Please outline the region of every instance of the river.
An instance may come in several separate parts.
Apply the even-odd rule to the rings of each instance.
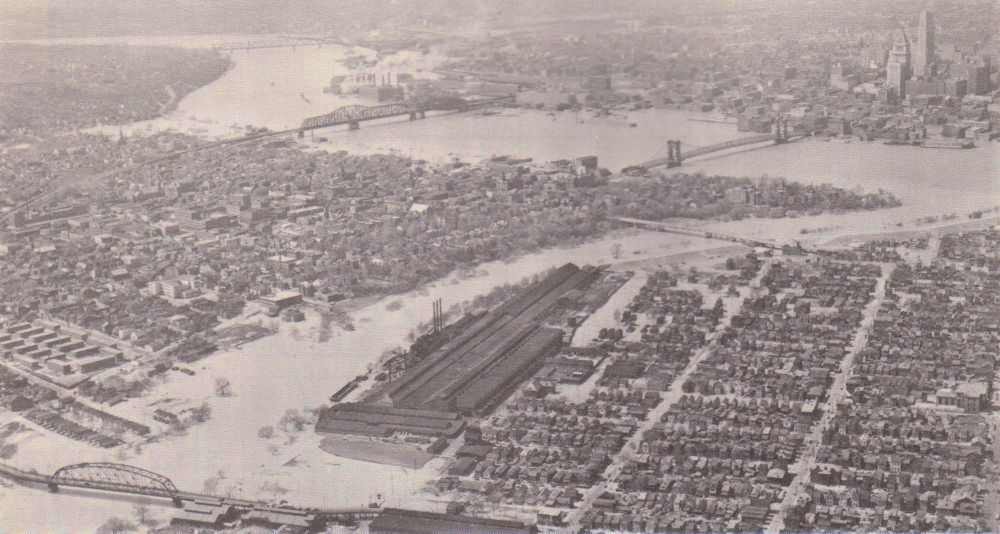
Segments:
[[[312,313],[305,324],[282,324],[278,335],[212,356],[196,365],[193,378],[175,374],[146,400],[115,407],[123,413],[147,413],[156,399],[184,407],[209,402],[213,419],[182,434],[123,454],[105,452],[38,429],[23,435],[14,465],[50,471],[66,463],[89,461],[122,461],[168,475],[183,489],[201,490],[207,478],[218,479],[218,490],[252,498],[285,499],[303,505],[363,505],[376,493],[388,494],[388,504],[405,504],[440,464],[419,471],[365,464],[328,455],[317,448],[318,438],[308,431],[266,440],[256,437],[259,427],[276,424],[286,410],[323,404],[328,396],[391,348],[404,343],[407,332],[431,316],[431,301],[442,297],[446,307],[569,260],[584,263],[630,261],[716,246],[706,241],[659,233],[637,233],[610,237],[575,247],[549,250],[483,266],[468,276],[453,275],[420,291],[368,306],[352,313],[355,331],[336,330],[328,341],[320,341],[318,318]],[[689,162],[680,171],[752,176],[767,175],[852,188],[890,190],[904,201],[904,207],[879,212],[761,221],[710,224],[731,233],[767,237],[797,238],[804,227],[822,238],[893,229],[923,216],[965,212],[1000,205],[1000,144],[965,150],[934,150],[869,143],[804,141],[778,146],[748,148]],[[667,139],[679,139],[689,148],[743,136],[731,125],[690,121],[686,112],[657,109],[600,117],[584,112],[549,113],[511,109],[495,115],[466,114],[365,126],[359,131],[316,132],[328,142],[306,140],[317,147],[365,152],[390,151],[436,161],[507,154],[544,161],[592,154],[613,171],[663,154]],[[129,133],[176,129],[212,139],[241,134],[245,125],[282,129],[296,126],[303,118],[359,101],[321,92],[331,76],[348,72],[342,63],[348,53],[371,54],[367,51],[327,45],[322,48],[271,49],[233,52],[234,66],[221,79],[186,96],[167,117],[130,125]],[[109,499],[88,499],[15,487],[0,490],[0,532],[91,531],[111,516],[132,517],[132,503]],[[377,68],[383,72],[411,72],[427,78],[440,57],[408,54],[388,57]],[[157,37],[128,43],[207,46],[220,40]],[[214,381],[221,376],[231,381],[234,396],[220,399],[213,394]],[[609,248],[622,242],[625,257],[613,261]],[[170,518],[169,508],[153,507],[161,522]]]
[[[316,148],[370,153],[391,152],[434,161],[445,161],[455,158],[474,160],[500,155],[512,155],[542,161],[597,155],[601,165],[615,171],[663,155],[667,139],[680,139],[685,149],[752,135],[738,132],[733,125],[689,120],[690,112],[666,109],[646,109],[596,117],[590,112],[548,112],[510,109],[494,115],[465,114],[440,116],[414,122],[396,119],[377,124],[365,123],[359,131],[317,130],[305,141]],[[893,224],[920,216],[967,212],[1000,204],[1000,143],[988,143],[969,150],[935,150],[868,142],[835,140],[827,142],[808,140],[780,146],[753,146],[691,160],[677,171],[747,176],[779,176],[802,181],[869,190],[885,189],[897,195],[907,206],[887,214]],[[339,96],[321,91],[333,76],[351,72],[342,62],[349,53],[374,58],[372,50],[325,44],[320,46],[231,52],[234,67],[215,82],[188,95],[166,117],[132,124],[127,130],[134,133],[172,129],[214,139],[243,134],[247,125],[277,130],[297,127],[305,117],[326,113],[346,104],[375,104],[353,96]],[[419,78],[434,78],[432,70],[446,59],[432,51],[429,55],[404,52],[383,58],[372,70],[379,73],[410,73]],[[198,46],[252,40],[250,35],[200,37],[132,37],[124,43]],[[106,131],[117,134],[117,125]],[[105,39],[84,42],[109,42]]]
[[[150,421],[151,412],[160,406],[174,411],[208,402],[213,417],[179,435],[166,436],[137,450],[113,451],[98,449],[51,433],[28,423],[32,431],[19,434],[17,455],[9,463],[19,468],[51,472],[68,463],[108,461],[126,463],[168,476],[180,489],[203,491],[206,480],[217,480],[213,493],[274,501],[285,499],[303,506],[364,506],[381,492],[390,506],[438,506],[416,492],[444,466],[444,460],[433,460],[420,470],[373,464],[331,456],[318,448],[320,437],[309,430],[288,433],[278,430],[273,438],[263,439],[256,434],[263,426],[276,426],[287,410],[321,406],[334,391],[376,362],[385,350],[406,345],[408,332],[431,319],[433,301],[440,298],[446,308],[486,293],[498,285],[519,282],[522,278],[571,261],[580,265],[625,263],[727,246],[718,242],[664,233],[623,231],[595,241],[528,254],[514,260],[487,263],[467,272],[455,273],[424,288],[367,305],[352,313],[355,330],[334,329],[329,339],[322,339],[318,314],[310,312],[305,323],[280,323],[278,334],[213,355],[193,365],[195,376],[173,373],[145,397],[115,406],[111,411],[123,416]],[[15,486],[0,490],[0,532],[51,532],[92,531],[112,516],[132,519],[134,503],[110,498],[88,499],[70,490],[65,496]],[[174,512],[161,502],[149,507],[162,526]],[[233,396],[222,398],[215,395],[215,379],[224,378],[230,382]],[[0,413],[0,423],[18,419],[15,415]],[[620,258],[613,257],[612,244],[621,244]]]
[[[666,109],[646,109],[596,117],[590,112],[549,112],[509,109],[493,115],[467,114],[439,116],[420,121],[392,120],[379,124],[365,123],[359,131],[317,130],[305,142],[317,148],[369,153],[391,152],[434,161],[456,159],[476,160],[497,155],[511,155],[544,161],[596,154],[601,165],[615,171],[664,154],[667,139],[680,139],[685,149],[751,135],[737,132],[734,125],[689,120],[690,112]],[[748,176],[777,176],[814,183],[828,183],[846,188],[885,189],[897,195],[906,206],[879,215],[891,225],[924,216],[955,212],[959,214],[1000,204],[1000,143],[988,143],[969,150],[934,150],[869,142],[836,140],[825,142],[806,140],[779,146],[758,145],[694,159],[676,171]],[[350,72],[341,62],[348,53],[374,57],[370,50],[327,45],[322,48],[270,49],[232,52],[233,68],[217,81],[190,94],[166,117],[134,124],[131,131],[156,131],[170,128],[212,138],[240,135],[245,125],[282,129],[297,127],[303,118],[328,112],[346,104],[374,104],[352,96],[341,97],[321,91],[333,75]],[[409,72],[418,77],[435,77],[431,70],[445,59],[433,52],[426,56],[407,52],[386,57],[373,69],[378,72]],[[788,227],[812,226],[817,228],[838,225],[820,217],[815,222],[799,221]],[[196,43],[219,42],[214,36]]]

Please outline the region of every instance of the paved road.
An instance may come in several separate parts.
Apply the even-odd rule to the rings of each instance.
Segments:
[[[638,450],[644,434],[660,421],[661,417],[684,395],[682,386],[714,347],[720,333],[724,331],[741,309],[743,300],[752,294],[759,293],[760,280],[766,275],[775,260],[767,260],[761,268],[756,278],[749,284],[752,289],[743,294],[734,305],[727,307],[724,317],[714,331],[707,336],[705,346],[690,360],[685,368],[675,379],[668,390],[664,393],[661,401],[648,415],[614,458],[601,476],[600,482],[585,492],[583,498],[567,516],[567,532],[579,532],[582,528],[582,521],[584,513],[590,510],[595,500],[603,493],[616,487],[615,481],[629,458]]]
[[[812,427],[804,442],[802,451],[797,462],[788,468],[796,476],[785,490],[783,498],[779,505],[779,510],[772,518],[765,530],[768,533],[780,533],[784,528],[784,521],[788,511],[792,510],[804,493],[809,481],[811,471],[816,464],[823,431],[829,426],[839,404],[847,395],[846,384],[853,372],[856,357],[865,347],[875,319],[885,299],[886,285],[888,280],[895,268],[894,264],[882,264],[882,272],[877,283],[874,298],[864,309],[862,321],[855,334],[851,347],[834,377],[827,400],[819,407],[822,416]]]

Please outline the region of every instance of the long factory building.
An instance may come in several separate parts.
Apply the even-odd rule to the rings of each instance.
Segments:
[[[417,410],[445,413],[482,414],[488,412],[505,399],[517,386],[540,368],[546,357],[558,352],[562,345],[562,330],[541,326],[547,315],[567,294],[587,286],[599,277],[599,269],[588,266],[582,269],[569,262],[481,318],[398,378],[373,390],[364,400],[365,404],[383,407],[378,412],[357,410],[349,407],[335,407],[324,413],[317,425],[318,431],[345,432],[349,428],[360,428],[366,426],[362,420],[390,416],[387,412]],[[381,434],[384,426],[379,420],[366,423]]]

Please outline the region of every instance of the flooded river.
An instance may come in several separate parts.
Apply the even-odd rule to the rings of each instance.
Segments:
[[[169,399],[184,406],[208,402],[214,416],[207,423],[125,454],[108,453],[38,429],[24,435],[12,464],[48,472],[73,461],[122,461],[167,475],[182,488],[200,492],[207,480],[214,480],[218,490],[249,498],[291,501],[305,506],[365,505],[377,492],[388,496],[388,504],[405,504],[440,464],[420,470],[378,466],[335,457],[318,450],[318,438],[309,431],[263,440],[256,436],[262,426],[275,425],[287,410],[320,405],[335,391],[378,359],[384,350],[405,344],[407,333],[431,316],[431,301],[441,297],[447,307],[566,261],[601,263],[635,260],[707,248],[718,243],[659,233],[617,235],[579,246],[537,252],[508,263],[491,263],[466,276],[454,275],[425,289],[364,307],[352,315],[355,331],[335,329],[329,340],[320,341],[318,318],[314,315],[300,325],[282,324],[280,334],[200,361],[192,378],[176,374],[149,399],[121,406],[122,412],[150,412],[149,402]],[[781,146],[745,149],[692,161],[680,170],[747,176],[767,175],[868,190],[887,189],[905,201],[904,207],[880,212],[713,224],[735,234],[795,238],[804,227],[826,237],[891,229],[919,217],[991,207],[1000,203],[1000,143],[968,150],[936,150],[842,141],[804,141]],[[497,115],[454,115],[418,121],[364,126],[358,132],[316,132],[329,140],[317,146],[354,151],[391,151],[431,160],[470,159],[506,154],[545,160],[593,155],[613,171],[663,154],[666,139],[681,139],[686,148],[742,137],[732,125],[691,121],[686,113],[673,110],[645,110],[598,118],[587,112],[557,114],[509,109]],[[282,129],[296,126],[304,117],[327,112],[356,100],[321,92],[331,76],[348,72],[341,62],[348,53],[369,53],[337,46],[233,52],[234,67],[218,81],[187,96],[167,117],[131,125],[131,132],[150,132],[171,128],[211,138],[239,135],[244,125]],[[15,488],[0,488],[0,531],[91,531],[113,515],[131,519],[133,503],[109,499],[94,499]],[[428,76],[438,57],[409,55],[388,58],[379,69]],[[221,376],[231,382],[234,396],[220,399],[213,394],[214,381]],[[625,257],[612,260],[611,244],[622,243]],[[153,507],[161,522],[169,519],[170,509]],[[184,38],[156,38],[152,44],[175,44]],[[195,45],[208,46],[219,41],[204,37]],[[44,517],[38,509],[60,510]]]

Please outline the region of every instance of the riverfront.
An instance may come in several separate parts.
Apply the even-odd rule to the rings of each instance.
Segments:
[[[675,168],[621,174],[622,169],[666,154],[667,140],[680,140],[684,150],[757,135],[680,104],[640,109],[628,102],[610,102],[607,114],[589,105],[531,106],[518,91],[519,107],[361,124],[358,130],[319,128],[302,136],[189,150],[203,143],[298,127],[303,119],[352,105],[376,105],[383,87],[345,95],[324,91],[336,76],[410,74],[412,86],[481,82],[441,79],[454,50],[383,45],[232,50],[227,71],[162,109],[164,116],[127,124],[108,122],[44,140],[12,133],[0,159],[9,229],[3,236],[2,385],[10,410],[0,410],[0,462],[45,474],[78,462],[120,462],[164,475],[185,491],[306,507],[404,507],[443,513],[456,504],[501,503],[488,513],[532,522],[549,519],[577,528],[640,530],[663,516],[662,527],[733,531],[804,521],[806,509],[786,488],[805,488],[818,458],[838,462],[830,425],[849,425],[835,401],[844,398],[855,362],[891,358],[863,349],[892,341],[878,314],[910,320],[896,305],[932,315],[956,306],[978,321],[985,308],[973,288],[996,286],[984,267],[1000,197],[1000,143],[986,141],[969,150],[930,150],[826,135],[713,153]],[[406,374],[390,365],[427,332],[439,300],[451,324],[465,313],[496,307],[530,279],[569,262],[603,267],[607,294],[575,289],[554,297],[548,331],[569,335],[545,364],[585,366],[592,373],[572,385],[551,378],[505,379],[495,410],[460,415],[473,430],[433,451],[426,435],[326,437],[316,423],[332,400],[359,403],[375,388]],[[165,501],[90,496],[76,490],[53,494],[0,481],[0,532],[96,531],[112,517],[132,518],[139,507],[161,527],[178,512]],[[727,442],[740,463],[726,496],[716,487],[711,512],[685,503],[666,513],[638,495],[706,496],[689,481],[720,475],[729,465],[672,460]],[[254,36],[157,36],[128,42],[202,48]],[[977,262],[981,269],[955,278],[962,302],[907,301],[933,285],[944,292],[954,271]],[[730,415],[733,426],[717,439],[679,432],[690,413],[707,427]],[[629,229],[616,222],[657,215],[694,235]],[[945,405],[947,383],[921,378],[920,401]],[[964,381],[988,382],[984,365],[950,371]],[[769,245],[757,248],[694,236],[704,231]],[[678,477],[675,487],[647,489],[645,481]],[[623,525],[624,509],[654,521]],[[449,396],[423,392],[422,403],[448,403]],[[71,396],[98,413],[66,407]],[[963,493],[940,498],[957,510]],[[51,384],[77,380],[85,387],[59,389]],[[138,423],[123,432],[117,419]],[[379,444],[359,452],[368,438]]]

